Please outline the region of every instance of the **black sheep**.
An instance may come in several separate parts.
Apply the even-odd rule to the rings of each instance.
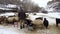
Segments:
[[[46,28],[47,28],[49,24],[48,19],[47,21],[45,17],[43,23]]]
[[[29,19],[25,19],[25,24],[27,24],[29,30],[33,30],[34,29],[33,25],[34,27],[34,24],[30,22],[33,22]]]
[[[60,19],[58,18],[56,18],[56,25],[57,27],[60,22]]]

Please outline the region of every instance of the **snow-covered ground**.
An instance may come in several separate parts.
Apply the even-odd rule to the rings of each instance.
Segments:
[[[6,17],[10,16],[14,16],[16,14],[12,12],[10,12],[8,13],[7,11],[6,13],[0,14],[0,16],[6,16]]]
[[[20,34],[16,32],[14,28],[11,28],[0,25],[0,34]],[[13,31],[13,29],[14,29],[14,30]]]
[[[60,27],[56,27],[56,25],[49,25],[48,29],[43,28],[45,27],[41,28],[36,28],[36,30],[32,31],[29,30],[24,28],[25,29],[19,29],[10,25],[8,26],[6,26],[0,25],[0,34],[60,34]]]

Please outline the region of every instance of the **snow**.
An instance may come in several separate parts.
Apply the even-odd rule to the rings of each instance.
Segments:
[[[18,6],[16,5],[9,4],[5,7],[14,8],[16,8]]]
[[[0,9],[5,10],[12,10],[14,9],[5,8],[1,8],[0,6]]]
[[[14,16],[16,14],[11,12],[10,12],[8,13],[0,14],[0,16],[4,16],[8,17],[9,16]]]
[[[60,13],[48,13],[48,16],[56,18],[60,18]]]
[[[0,34],[19,34],[15,31],[13,30],[15,29],[10,28],[12,29],[7,28],[3,26],[0,26]]]

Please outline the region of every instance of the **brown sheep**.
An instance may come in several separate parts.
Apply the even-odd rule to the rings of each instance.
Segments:
[[[36,27],[42,27],[43,25],[43,21],[39,19],[35,20],[32,21],[32,22],[35,26]]]
[[[12,17],[8,17],[8,19],[7,19],[9,23],[15,24],[14,23],[14,21],[19,21],[18,17],[14,17],[16,16]]]

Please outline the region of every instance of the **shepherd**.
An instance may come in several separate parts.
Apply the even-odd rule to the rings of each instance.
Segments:
[[[20,29],[24,28],[24,23],[26,16],[26,15],[22,8],[21,7],[20,13],[19,11],[18,15],[20,22]]]

